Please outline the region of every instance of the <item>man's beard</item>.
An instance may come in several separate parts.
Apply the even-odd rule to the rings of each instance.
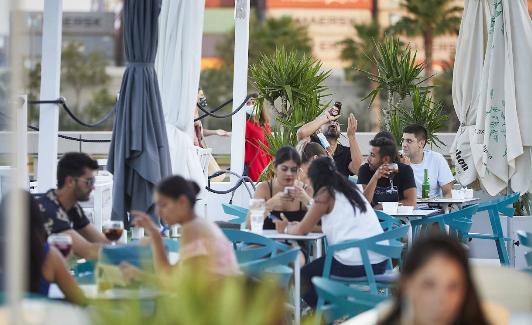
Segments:
[[[90,191],[87,193],[83,193],[82,191],[78,190],[76,192],[76,198],[78,202],[86,202],[90,200],[90,195],[92,191]]]
[[[324,133],[325,137],[329,139],[333,139],[337,140],[340,136],[340,133],[338,129],[336,128],[328,128],[326,132]]]

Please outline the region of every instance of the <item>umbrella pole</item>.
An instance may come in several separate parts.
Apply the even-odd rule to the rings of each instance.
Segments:
[[[40,99],[54,99],[60,97],[60,78],[61,56],[62,30],[62,16],[63,0],[48,0],[44,1],[43,23],[42,58],[41,82]],[[37,177],[38,181],[38,191],[43,192],[56,186],[56,176],[58,145],[59,109],[58,104],[40,104],[39,126],[41,127],[39,134],[38,163]]]
[[[250,4],[249,0],[237,0],[235,3],[235,36],[233,94],[233,112],[237,109],[240,103],[246,98],[247,92],[248,66],[249,28],[249,24]],[[242,175],[244,164],[245,112],[241,110],[232,116],[232,125],[231,148],[230,167],[231,171]],[[238,180],[234,175],[231,175],[231,186],[235,185]]]

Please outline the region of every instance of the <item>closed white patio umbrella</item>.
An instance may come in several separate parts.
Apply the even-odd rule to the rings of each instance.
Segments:
[[[197,182],[201,189],[205,187],[206,181],[200,161],[197,154],[197,149],[193,144],[193,115],[195,107],[200,75],[202,40],[205,0],[163,0],[161,12],[159,19],[159,41],[155,67],[157,72],[168,139],[172,169],[172,174],[177,174]]]
[[[457,43],[452,86],[452,94],[454,107],[460,122],[460,126],[451,148],[450,154],[456,168],[456,178],[463,186],[468,185],[475,181],[478,177],[476,164],[480,163],[482,152],[482,146],[475,141],[475,128],[477,112],[477,102],[479,98],[481,76],[487,37],[487,19],[486,14],[487,4],[486,0],[466,0]]]
[[[480,95],[478,103],[476,127],[477,143],[482,144],[482,156],[478,171],[480,180],[483,186],[490,195],[496,195],[505,189],[510,181],[512,190],[523,193],[532,189],[532,133],[530,129],[532,122],[532,49],[532,23],[527,10],[527,4],[522,0],[492,0],[490,4],[491,18],[489,28],[489,34],[480,87]]]

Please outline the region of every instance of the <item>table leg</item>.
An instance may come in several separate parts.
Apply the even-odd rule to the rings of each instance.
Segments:
[[[295,258],[294,269],[294,323],[295,325],[299,325],[300,323],[301,314],[300,291],[300,262],[299,258]]]
[[[322,247],[323,239],[317,239],[316,242],[316,259],[322,257]]]

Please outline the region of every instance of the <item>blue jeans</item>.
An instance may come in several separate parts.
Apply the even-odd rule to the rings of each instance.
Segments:
[[[314,308],[316,307],[318,298],[316,291],[311,281],[312,278],[318,276],[322,276],[324,268],[325,257],[321,257],[306,265],[301,270],[301,283],[302,297],[308,305]],[[333,257],[330,274],[332,275],[346,277],[362,277],[366,275],[363,265],[345,265],[338,261]],[[386,269],[387,261],[385,261],[372,265],[372,267],[374,274],[383,274]]]

